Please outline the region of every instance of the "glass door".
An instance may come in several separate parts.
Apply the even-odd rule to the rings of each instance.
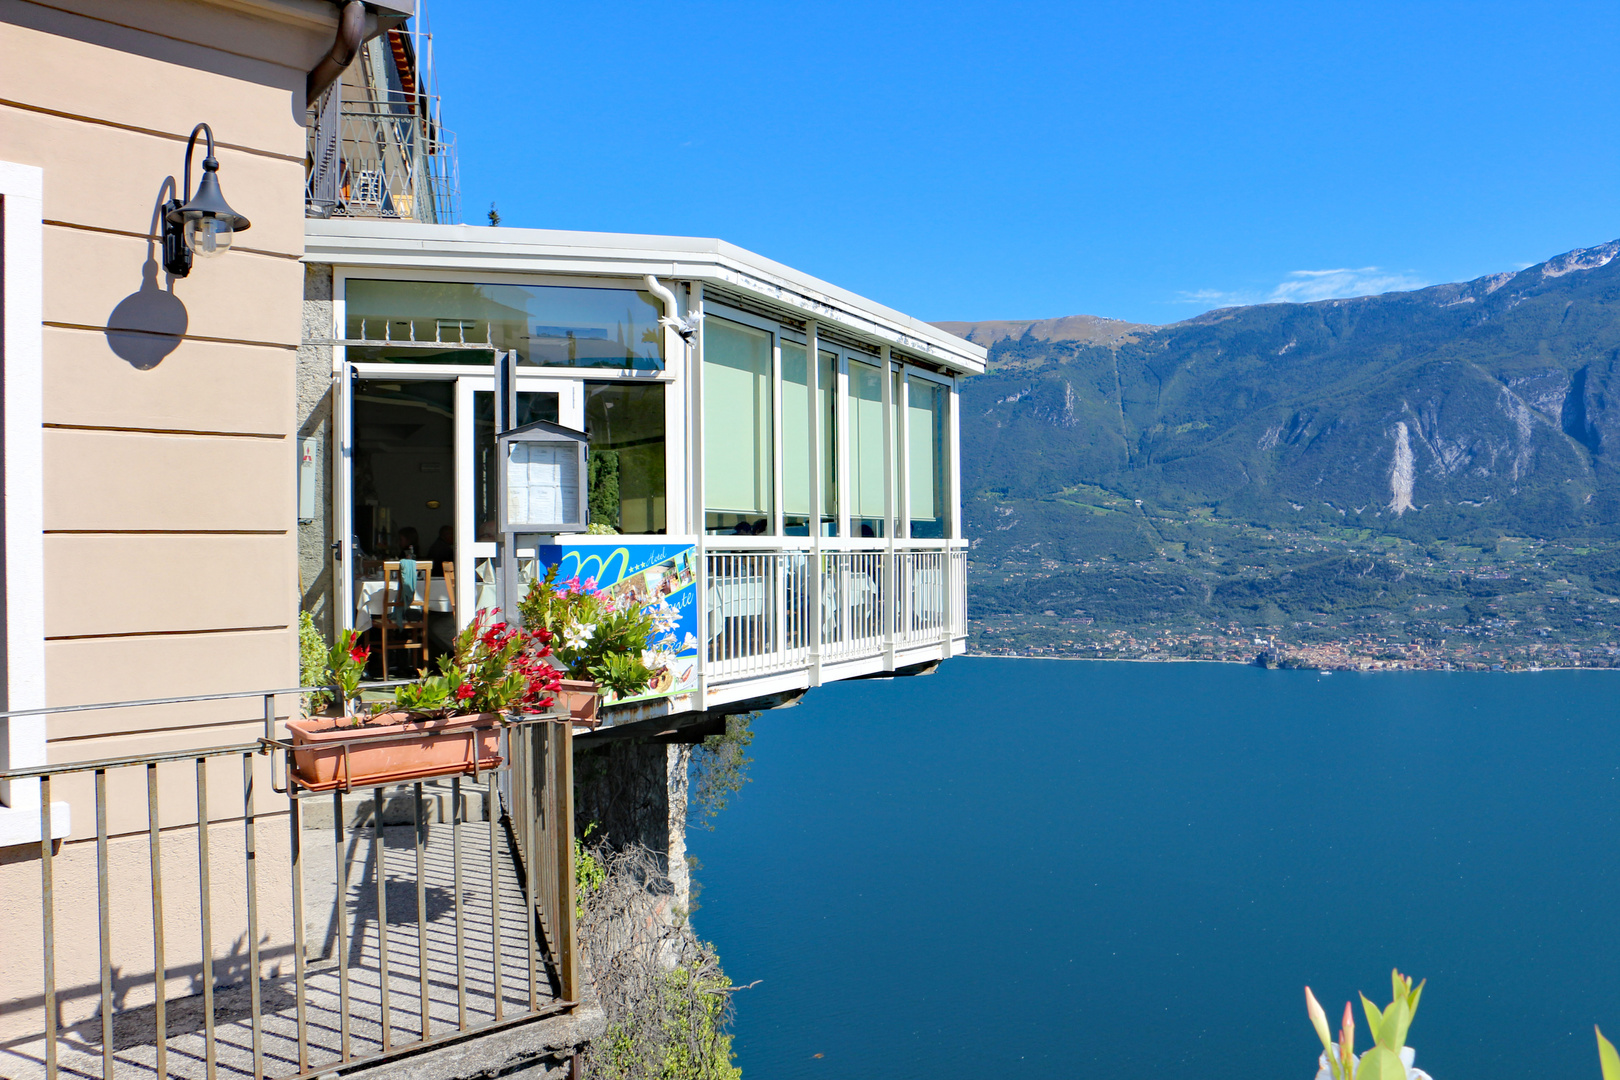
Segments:
[[[494,457],[494,384],[492,374],[456,378],[456,494],[455,521],[456,611],[458,624],[465,625],[477,610],[498,606],[495,572],[497,515]],[[582,380],[519,374],[517,396],[518,424],[546,420],[575,428],[584,428]]]

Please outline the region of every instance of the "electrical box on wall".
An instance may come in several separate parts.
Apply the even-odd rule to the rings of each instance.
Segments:
[[[316,497],[319,461],[320,461],[322,440],[317,437],[299,439],[298,494],[298,518],[300,522],[310,522],[316,518]]]

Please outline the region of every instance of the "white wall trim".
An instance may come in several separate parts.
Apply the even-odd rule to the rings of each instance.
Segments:
[[[3,249],[0,253],[0,284],[3,288],[3,373],[3,551],[3,650],[0,682],[5,710],[42,709],[46,704],[44,621],[42,378],[43,352],[43,169],[0,160],[0,211],[3,215]],[[39,841],[38,780],[0,784],[0,846]],[[13,768],[47,763],[45,716],[0,719],[0,767]],[[52,835],[65,835],[68,829],[67,804],[52,805]]]

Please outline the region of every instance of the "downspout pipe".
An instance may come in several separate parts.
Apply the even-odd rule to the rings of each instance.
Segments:
[[[681,325],[675,294],[658,280],[653,274],[644,275],[644,281],[648,290],[664,304],[664,316],[660,321],[680,332],[684,329]]]
[[[366,11],[363,0],[349,0],[343,6],[335,40],[328,54],[308,73],[306,85],[306,107],[313,107],[321,96],[353,61],[364,38]]]

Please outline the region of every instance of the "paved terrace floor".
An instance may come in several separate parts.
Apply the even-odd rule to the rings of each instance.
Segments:
[[[335,888],[331,829],[306,831],[305,901],[311,957],[306,974],[306,1026],[310,1072],[342,1061],[339,959],[348,971],[350,1002],[348,1027],[351,1061],[382,1053],[381,979],[373,830],[368,826],[345,831],[353,859],[348,894],[348,936],[342,951],[335,949],[331,901]],[[465,986],[465,1023],[472,1028],[495,1020],[495,973],[490,895],[490,832],[487,820],[456,825],[460,837],[463,884],[461,970],[458,974],[453,833],[450,825],[428,825],[424,854],[430,1035],[435,1038],[455,1033],[461,1021],[458,986]],[[414,826],[384,827],[390,1039],[395,1050],[422,1039],[420,966]],[[502,1013],[509,1019],[526,1014],[531,1004],[524,898],[503,825],[497,830]],[[296,982],[290,976],[261,981],[262,1047],[265,1077],[299,1075]],[[216,1075],[221,1078],[254,1076],[250,994],[246,983],[215,990]],[[167,1075],[204,1080],[208,1075],[201,995],[167,1001]],[[157,1077],[153,1007],[147,1006],[115,1015],[114,1076],[131,1080]],[[61,1033],[57,1064],[61,1077],[98,1078],[104,1076],[100,1020]],[[33,1080],[46,1076],[42,1041],[0,1052],[0,1075],[12,1080]],[[543,1012],[554,999],[544,957],[539,956],[535,1003]]]

